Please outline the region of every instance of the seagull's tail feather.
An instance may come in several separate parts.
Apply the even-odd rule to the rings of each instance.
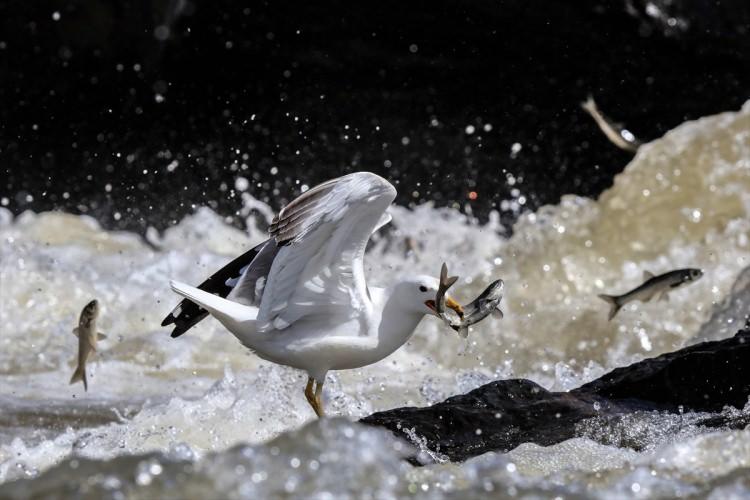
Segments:
[[[226,325],[228,323],[232,324],[241,323],[248,321],[253,321],[257,318],[258,308],[234,302],[183,283],[172,280],[170,284],[171,289],[178,294],[188,299],[207,311]]]
[[[245,270],[250,266],[261,251],[271,240],[267,240],[238,257],[212,275],[197,287],[202,290],[226,298],[232,291],[237,279],[243,276]],[[208,312],[192,301],[184,299],[163,319],[161,326],[175,325],[171,335],[174,339],[187,331],[207,316]]]

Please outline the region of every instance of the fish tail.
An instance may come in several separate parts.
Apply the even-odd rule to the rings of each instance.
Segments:
[[[608,317],[608,320],[611,320],[615,316],[622,306],[618,300],[619,297],[603,294],[598,295],[598,297],[606,302],[610,305],[610,309]]]
[[[87,375],[84,367],[78,366],[72,376],[70,380],[69,384],[73,384],[79,381],[83,381],[85,391],[87,391]]]
[[[596,105],[592,95],[590,93],[587,97],[586,101],[581,102],[581,107],[585,110],[590,113],[592,113],[596,111]]]

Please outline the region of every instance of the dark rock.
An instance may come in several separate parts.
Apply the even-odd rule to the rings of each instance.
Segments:
[[[453,397],[427,408],[401,408],[377,413],[363,419],[363,423],[383,426],[399,434],[407,436],[411,433],[425,439],[428,448],[453,460],[461,460],[493,450],[507,451],[524,442],[532,442],[549,445],[574,437],[575,424],[583,418],[595,417],[599,414],[594,404],[605,405],[605,411],[617,412],[618,408],[609,408],[603,398],[586,398],[570,393],[553,393],[528,380],[513,379],[492,382],[466,394]]]
[[[642,361],[623,368],[618,368],[596,380],[570,392],[587,396],[596,395],[621,404],[647,405],[657,409],[677,411],[682,407],[686,411],[719,411],[726,406],[741,408],[747,403],[750,387],[750,330],[743,330],[733,337],[722,341],[707,342],[684,348],[678,351]]]
[[[376,413],[363,419],[362,423],[386,427],[396,434],[409,438],[419,437],[430,450],[453,460],[462,460],[490,451],[508,451],[525,442],[550,445],[581,435],[581,422],[590,418],[609,419],[643,411],[688,412],[717,412],[726,407],[743,408],[750,394],[750,329],[746,328],[733,337],[722,341],[706,342],[617,369],[594,381],[569,392],[549,392],[532,381],[516,379],[492,382],[466,394],[452,397],[442,402],[426,408],[405,407]],[[722,414],[699,419],[697,426],[741,428],[749,421],[745,414]]]

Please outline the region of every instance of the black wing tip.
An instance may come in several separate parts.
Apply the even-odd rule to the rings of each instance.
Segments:
[[[188,330],[186,329],[182,329],[179,327],[175,327],[175,329],[171,332],[170,337],[173,338],[177,338],[183,334]]]
[[[176,320],[172,323],[174,323],[174,328],[170,334],[171,338],[176,338],[182,335],[195,325],[198,321],[180,322]]]
[[[176,338],[184,334],[198,323],[208,316],[208,312],[195,306],[197,309],[195,315],[189,314],[184,311],[177,318],[173,318],[174,329],[172,331],[170,335],[172,338]]]
[[[168,326],[174,324],[175,326],[170,335],[173,338],[177,338],[183,334],[195,324],[191,322],[187,324],[178,322],[178,318],[175,318],[171,313],[162,321],[161,326],[163,327]]]
[[[162,328],[174,324],[175,326],[171,333],[171,338],[176,338],[186,332],[192,325],[187,326],[179,323],[177,318],[171,313],[165,317],[161,324]]]

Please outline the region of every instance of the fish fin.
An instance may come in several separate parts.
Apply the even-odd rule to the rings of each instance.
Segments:
[[[644,281],[649,280],[654,277],[655,277],[654,273],[651,272],[647,270],[644,270],[643,273],[643,279]]]
[[[663,291],[659,299],[660,300],[665,302],[669,302],[669,296],[667,291]]]
[[[656,291],[649,297],[643,300],[643,302],[655,302],[661,299],[662,294],[664,293],[660,291]]]
[[[104,333],[100,332],[98,332],[97,337],[98,340],[103,340],[109,338]]]
[[[621,304],[617,301],[618,297],[604,294],[600,294],[598,297],[606,302],[610,305],[610,310],[608,316],[608,320],[612,320],[617,313],[621,309]]]
[[[493,311],[493,314],[501,319],[505,318],[504,317],[504,314],[500,307],[496,307]]]
[[[74,372],[70,380],[69,384],[73,384],[79,381],[83,381],[85,391],[87,391],[87,378],[85,368],[78,366]]]
[[[464,339],[468,337],[468,327],[464,326],[460,326],[457,331],[458,335],[462,338],[464,338]]]
[[[79,327],[75,327],[72,331],[72,332],[77,338],[79,335]]]

